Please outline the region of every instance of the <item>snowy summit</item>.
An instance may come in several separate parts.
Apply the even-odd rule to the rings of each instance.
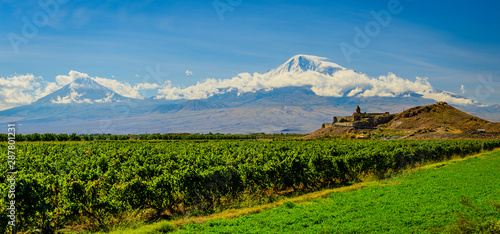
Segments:
[[[37,101],[37,103],[51,103],[58,104],[81,103],[100,103],[113,102],[120,101],[128,99],[128,98],[122,96],[98,83],[90,77],[80,77],[51,94],[44,97]]]
[[[302,73],[308,71],[315,71],[327,75],[331,75],[337,71],[345,69],[345,68],[337,64],[330,62],[326,61],[327,58],[310,55],[296,55],[290,59],[286,62],[278,67],[267,72],[266,75],[273,76],[281,75],[285,73]]]

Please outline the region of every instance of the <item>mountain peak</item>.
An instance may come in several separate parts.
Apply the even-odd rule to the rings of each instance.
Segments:
[[[99,103],[114,102],[129,99],[118,94],[89,77],[79,77],[55,92],[44,97],[36,101],[37,104],[44,103],[58,104],[81,103]]]
[[[345,69],[339,65],[331,62],[326,61],[327,58],[310,55],[299,54],[294,56],[286,62],[277,68],[265,73],[271,76],[284,74],[285,73],[302,73],[308,71],[315,71],[327,75],[331,75],[337,71]]]
[[[88,77],[79,77],[75,79],[70,83],[77,83],[81,84],[86,83],[91,83],[93,82],[98,83],[96,82],[92,79],[93,78]]]
[[[102,90],[110,93],[112,92],[114,92],[109,89],[103,86],[91,78],[89,77],[79,77],[71,82],[68,86],[72,89],[93,90]]]

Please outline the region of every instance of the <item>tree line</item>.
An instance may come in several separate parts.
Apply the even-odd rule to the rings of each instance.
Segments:
[[[282,138],[303,136],[303,134],[295,134],[291,133],[283,134],[276,134],[254,133],[244,135],[236,134],[223,134],[219,133],[197,134],[162,134],[158,133],[148,134],[131,134],[127,135],[105,134],[79,134],[73,133],[69,134],[63,133],[59,134],[49,133],[35,133],[31,134],[16,134],[16,141],[20,142],[25,141],[33,142],[40,141],[49,141],[47,142],[56,141],[62,142],[69,141],[100,141],[107,140],[112,141],[135,140],[243,140],[248,139],[271,138]],[[0,142],[4,142],[8,140],[7,134],[0,134]]]

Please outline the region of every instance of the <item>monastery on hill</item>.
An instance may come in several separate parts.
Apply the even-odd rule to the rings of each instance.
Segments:
[[[363,119],[368,118],[372,118],[380,116],[389,116],[390,114],[389,112],[381,113],[368,113],[364,112],[362,113],[360,108],[358,104],[355,112],[350,116],[333,116],[333,122],[331,123],[325,123],[323,124],[323,128],[327,127],[340,126],[347,127],[362,128],[369,127],[367,124],[360,122]]]

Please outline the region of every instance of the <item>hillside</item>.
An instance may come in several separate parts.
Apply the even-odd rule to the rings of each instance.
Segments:
[[[387,124],[380,126],[396,130],[427,130],[444,131],[456,133],[460,133],[475,132],[479,129],[485,129],[486,132],[500,132],[500,123],[494,123],[466,113],[454,107],[442,102],[431,105],[415,107],[398,114]]]
[[[358,134],[366,134],[377,130],[382,131],[387,130],[393,133],[399,133],[399,136],[414,138],[496,138],[500,137],[500,123],[488,121],[464,112],[444,102],[440,102],[430,105],[413,107],[400,113],[390,115],[390,117],[386,117],[383,122],[378,117],[362,119],[360,122],[366,122],[375,123],[372,128],[337,127],[339,126],[322,128],[305,137],[307,138],[314,138],[329,135],[341,135],[349,133]]]

